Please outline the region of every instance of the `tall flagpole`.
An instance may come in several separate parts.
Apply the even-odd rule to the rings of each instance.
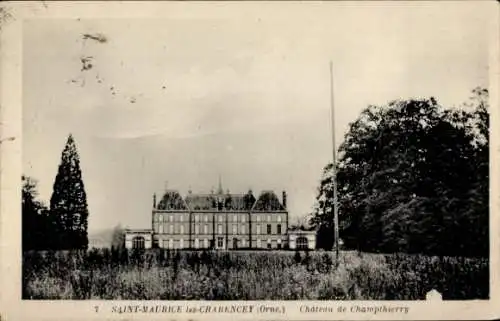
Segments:
[[[339,263],[339,228],[338,224],[339,220],[338,217],[337,194],[336,164],[336,151],[335,128],[335,123],[334,100],[334,96],[333,73],[333,64],[330,60],[330,80],[331,102],[331,116],[332,138],[332,148],[333,154],[332,171],[333,193],[333,200],[334,222],[334,244],[336,256],[336,267]]]

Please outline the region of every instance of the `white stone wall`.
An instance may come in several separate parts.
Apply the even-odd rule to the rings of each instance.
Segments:
[[[151,248],[152,246],[152,233],[148,232],[140,232],[130,231],[132,232],[127,232],[125,235],[125,247],[129,249],[133,248],[133,239],[136,237],[143,237],[145,242],[144,243],[146,249]]]
[[[308,247],[310,250],[314,250],[316,246],[316,233],[314,232],[306,231],[308,232],[301,231],[297,232],[293,231],[289,231],[289,245],[290,249],[296,249],[297,244],[296,242],[298,237],[306,237],[308,241]]]

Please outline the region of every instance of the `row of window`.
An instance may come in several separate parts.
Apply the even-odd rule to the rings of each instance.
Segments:
[[[163,248],[173,249],[178,248],[184,248],[184,239],[176,240],[175,243],[173,239],[168,239],[170,240],[163,240]],[[206,242],[205,248],[208,248],[208,239],[203,240]],[[197,242],[199,246],[199,240],[197,239],[198,242]]]
[[[170,239],[166,240],[163,240],[163,248],[172,249],[179,249],[183,248],[187,245],[188,241],[183,239],[177,240]],[[282,248],[282,243],[280,238],[276,241],[267,240],[267,244],[260,239],[256,239],[256,248]],[[200,239],[196,238],[194,241],[194,248],[210,248],[210,239]],[[247,240],[243,239],[239,240],[239,239],[234,238],[230,247],[234,248],[243,247],[241,248],[248,247]],[[225,238],[219,237],[217,240],[217,247],[221,248],[225,247]]]
[[[266,246],[263,246],[263,242],[259,239],[257,239],[256,242],[256,247],[259,248],[267,247],[268,248],[272,248],[277,247],[275,248],[281,249],[282,247],[281,239],[279,239],[275,242],[274,241],[272,242],[269,238],[267,241]],[[273,243],[277,243],[276,244],[276,246],[273,246]]]
[[[232,234],[246,234],[246,226],[244,225],[232,224]],[[164,225],[160,223],[158,231],[161,234],[165,233],[174,234],[174,225],[168,225],[168,232],[164,230]],[[272,225],[267,223],[266,230],[267,234],[272,234]],[[282,234],[282,228],[281,224],[277,224],[276,229],[276,234]],[[194,234],[200,234],[200,225],[196,224],[194,227]],[[224,234],[223,225],[219,224],[217,230],[218,234]],[[203,224],[203,234],[208,234],[208,224]],[[184,234],[184,225],[179,225],[179,234]],[[261,234],[261,226],[256,224],[256,234]]]
[[[163,214],[158,214],[158,221],[161,222],[165,221],[168,222],[174,222],[174,218],[177,218],[177,221],[182,222],[184,219],[184,215],[177,215],[169,214],[171,215]],[[194,222],[201,222],[203,218],[204,222],[208,222],[211,215],[206,215],[194,214]],[[240,215],[236,214],[233,214],[233,218],[232,222],[236,222],[239,221],[243,223],[246,222],[246,218],[247,214]],[[226,221],[224,215],[217,215],[219,223]],[[261,221],[261,215],[255,215],[257,223]],[[267,215],[267,222],[271,222],[273,217],[272,215]],[[277,218],[277,222],[282,222],[282,216],[278,214]],[[262,217],[262,221],[264,221],[264,217]],[[238,221],[238,217],[240,218]]]
[[[282,243],[281,239],[275,240],[267,239],[267,243],[260,239],[257,239],[255,244],[251,247],[260,248],[267,248],[269,249],[273,248],[282,249]],[[168,240],[163,240],[162,247],[169,249],[180,249],[185,248],[185,245],[188,245],[188,241],[183,239],[176,240],[172,239],[166,239]],[[196,238],[194,241],[194,248],[208,248],[212,245],[209,239],[200,239]],[[244,248],[248,246],[246,239],[242,239],[232,238],[232,244],[229,244],[229,247],[234,248]],[[143,237],[135,237],[132,242],[133,248],[145,248],[145,241]],[[308,244],[307,239],[302,237],[297,240],[297,248],[307,248]],[[225,243],[225,237],[217,237],[216,248],[226,248]]]

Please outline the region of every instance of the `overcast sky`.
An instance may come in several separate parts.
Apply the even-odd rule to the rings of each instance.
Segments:
[[[40,197],[49,201],[61,153],[69,132],[73,133],[79,151],[90,213],[89,230],[110,228],[117,224],[140,228],[150,227],[152,194],[163,190],[165,183],[184,194],[191,188],[195,192],[209,192],[221,175],[224,188],[234,192],[245,192],[250,188],[257,194],[263,190],[288,191],[290,216],[298,217],[311,212],[323,166],[331,160],[331,139],[329,79],[329,60],[334,63],[337,146],[350,124],[368,104],[383,104],[392,99],[435,96],[443,105],[457,105],[468,99],[471,88],[488,85],[488,16],[484,6],[465,2],[435,5],[430,2],[418,2],[410,6],[392,2],[384,5],[296,3],[277,11],[275,6],[246,11],[244,6],[234,6],[234,15],[207,15],[205,19],[159,19],[67,20],[57,19],[35,20],[24,24],[23,172],[39,180]],[[82,35],[101,33],[108,40],[103,43],[90,39],[84,40]],[[81,57],[91,56],[92,68],[82,71]]]

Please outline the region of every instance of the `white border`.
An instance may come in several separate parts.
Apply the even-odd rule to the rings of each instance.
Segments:
[[[499,166],[496,160],[499,153],[498,104],[498,76],[499,40],[498,7],[495,1],[486,3],[477,1],[476,5],[490,5],[491,16],[483,18],[491,20],[490,63],[491,130],[490,215],[491,257],[491,299],[487,301],[452,301],[436,302],[414,301],[344,301],[298,301],[246,302],[242,301],[226,302],[174,301],[148,301],[147,304],[197,306],[201,304],[224,305],[255,305],[255,309],[262,305],[284,308],[285,313],[228,314],[224,313],[206,314],[118,314],[110,312],[113,306],[131,303],[127,301],[20,301],[20,283],[21,276],[20,255],[20,190],[22,166],[21,158],[22,134],[22,24],[24,19],[65,18],[186,18],[190,19],[242,15],[264,11],[275,16],[301,14],[301,2],[245,2],[241,3],[229,2],[172,2],[168,3],[156,2],[91,2],[87,3],[51,2],[17,2],[0,4],[12,17],[1,20],[0,101],[1,138],[14,136],[15,140],[0,144],[0,182],[1,264],[0,313],[6,320],[57,319],[65,320],[108,319],[168,319],[183,320],[216,319],[220,321],[228,319],[276,320],[293,319],[319,320],[340,319],[350,320],[369,319],[377,320],[404,319],[489,319],[500,316],[500,309],[495,307],[499,297],[499,225],[498,210]],[[351,307],[357,305],[408,306],[410,311],[404,314],[301,313],[299,307],[303,305],[312,306],[329,306],[335,309],[340,306]],[[320,7],[324,5],[352,6],[376,5],[372,3],[339,2],[334,4],[312,3],[307,5]],[[412,2],[412,5],[442,5],[442,3]],[[100,313],[96,313],[94,306],[99,306]],[[397,2],[399,6],[409,3]],[[134,302],[142,305],[147,302]],[[447,0],[444,5],[451,5]]]

